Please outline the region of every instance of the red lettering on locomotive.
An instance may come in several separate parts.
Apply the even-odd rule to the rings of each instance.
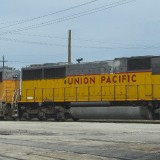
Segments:
[[[106,80],[105,76],[101,76],[101,83],[105,82],[105,78]]]
[[[111,83],[111,80],[109,76],[108,77],[106,83]]]
[[[122,75],[122,82],[123,84],[126,80],[126,75]]]
[[[135,74],[131,76],[133,77],[131,78],[132,80],[132,82],[136,82],[136,75]]]
[[[117,76],[113,76],[112,81],[114,82],[112,83],[117,83]]]

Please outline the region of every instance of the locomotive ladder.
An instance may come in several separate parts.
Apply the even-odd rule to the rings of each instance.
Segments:
[[[2,95],[0,103],[2,109],[3,100],[5,96],[5,90]]]
[[[12,98],[12,105],[16,106],[17,104],[18,97],[19,93],[19,90],[14,90],[14,92]]]

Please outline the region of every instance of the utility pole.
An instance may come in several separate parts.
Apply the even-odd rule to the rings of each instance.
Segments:
[[[68,64],[71,64],[71,30],[69,30],[68,37]]]
[[[5,65],[4,64],[4,63],[9,61],[5,61],[4,57],[3,55],[3,60],[1,61],[0,62],[3,62],[3,70]]]

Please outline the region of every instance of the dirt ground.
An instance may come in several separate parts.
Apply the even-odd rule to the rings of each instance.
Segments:
[[[33,122],[15,121],[16,122],[6,121],[0,121],[0,159],[11,160],[67,160],[130,160],[134,159],[139,160],[160,160],[160,124],[145,124],[123,123],[107,123],[85,122],[41,122],[37,121]]]

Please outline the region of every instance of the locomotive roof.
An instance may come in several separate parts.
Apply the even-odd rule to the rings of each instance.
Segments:
[[[69,64],[66,62],[54,63],[40,64],[33,64],[29,66],[22,68],[23,69],[35,69],[38,68],[36,69],[41,68],[58,68],[56,67],[60,68],[68,66],[79,65],[94,64],[109,63],[113,62],[113,60],[107,60],[105,61],[101,61],[87,62],[73,64]]]
[[[9,70],[16,70],[16,69],[12,67],[4,66],[4,69],[1,65],[0,70],[0,71]]]
[[[124,57],[116,58],[113,60],[122,59],[135,59],[148,58],[156,57],[160,57],[160,56],[147,55],[145,56],[138,56]]]
[[[27,66],[21,69],[27,69],[25,70],[29,69],[33,69],[48,68],[58,68],[56,67],[61,68],[68,66],[81,65],[93,64],[97,64],[108,63],[108,64],[113,62],[117,60],[123,60],[127,59],[125,60],[132,59],[137,59],[146,58],[150,58],[155,57],[153,58],[159,57],[160,57],[160,56],[157,56],[148,55],[144,56],[140,56],[124,57],[116,58],[113,60],[96,61],[90,62],[86,62],[71,64],[66,63],[68,62],[51,63],[39,64],[33,64],[29,66]]]

